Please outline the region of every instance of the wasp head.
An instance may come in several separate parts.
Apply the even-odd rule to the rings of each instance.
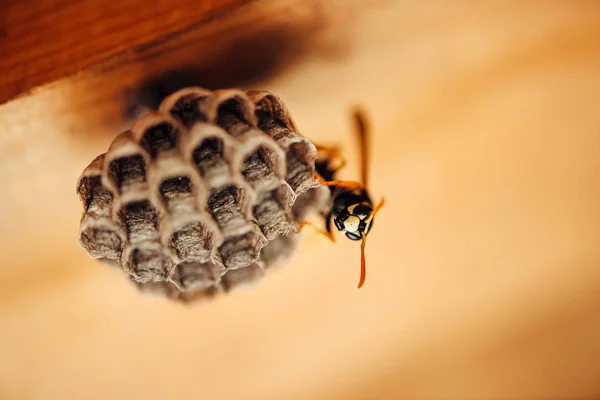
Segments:
[[[346,208],[335,217],[334,222],[338,230],[345,233],[348,238],[352,240],[361,240],[363,232],[365,235],[370,231],[373,222],[374,210],[369,204],[363,203],[354,204]]]

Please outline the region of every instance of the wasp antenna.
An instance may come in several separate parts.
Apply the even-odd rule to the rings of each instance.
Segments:
[[[342,181],[338,180],[328,181],[324,180],[317,172],[313,176],[314,179],[318,181],[321,185],[326,186],[332,186],[340,188],[345,188],[351,190],[362,188],[362,184],[358,182],[350,181]]]
[[[310,221],[303,221],[296,229],[296,233],[300,233],[305,226],[311,226],[316,232],[330,240],[331,242],[335,243],[335,239],[334,235],[330,232],[324,231],[320,229]]]
[[[367,117],[363,110],[359,107],[355,107],[352,112],[355,126],[355,130],[358,137],[358,144],[360,152],[360,170],[361,182],[365,188],[369,188],[368,179],[369,157],[370,138],[369,140],[370,133],[370,129]]]
[[[360,279],[358,284],[358,288],[361,288],[363,286],[366,276],[366,267],[365,254],[366,238],[366,234],[363,232],[361,232],[362,237],[361,248],[361,274]],[[385,202],[385,198],[382,198],[377,206],[373,210],[372,215],[371,213],[371,218],[384,206]]]
[[[375,215],[385,204],[385,199],[383,196],[379,203],[374,209],[372,215]]]
[[[363,231],[362,233],[361,252],[361,270],[360,279],[357,287],[360,288],[362,287],[365,281],[366,275],[366,268],[365,253],[364,248],[365,250],[366,240],[366,235]]]

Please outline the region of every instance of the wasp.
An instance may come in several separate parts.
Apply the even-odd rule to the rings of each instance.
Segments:
[[[298,234],[307,224],[334,243],[335,237],[332,231],[332,221],[338,231],[344,233],[347,238],[354,241],[361,241],[361,270],[358,288],[363,286],[366,276],[366,268],[365,253],[366,237],[372,228],[375,214],[383,207],[385,201],[383,197],[375,207],[368,192],[369,139],[370,129],[365,114],[359,109],[354,109],[352,114],[360,150],[360,170],[361,182],[336,180],[337,172],[345,166],[346,162],[338,147],[317,146],[318,156],[315,165],[315,173],[314,178],[321,184],[329,187],[332,200],[331,209],[323,214],[326,230],[322,230],[309,221],[304,221],[296,228]]]

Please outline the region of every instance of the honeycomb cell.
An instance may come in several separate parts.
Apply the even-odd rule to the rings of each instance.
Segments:
[[[219,248],[219,252],[223,260],[223,264],[229,269],[233,269],[244,268],[258,260],[262,248],[263,248],[267,241],[260,231],[256,228],[242,234],[228,238]]]
[[[164,180],[160,183],[159,190],[161,197],[165,204],[168,212],[175,213],[182,208],[186,210],[195,208],[195,199],[192,192],[192,187],[191,178],[188,176],[176,176],[178,177],[169,178]]]
[[[214,246],[214,237],[211,231],[199,221],[189,223],[189,224],[175,231],[171,236],[171,245],[178,259],[184,261],[197,261],[204,262],[208,261],[211,257]]]
[[[228,292],[234,290],[238,290],[250,287],[258,280],[262,278],[265,274],[264,269],[257,264],[252,264],[245,268],[228,271],[222,278],[222,286],[224,290]]]
[[[201,109],[201,105],[211,94],[211,92],[207,90],[199,88],[187,88],[179,91],[165,99],[161,105],[160,110],[168,113],[173,117],[181,122],[184,127],[188,129],[192,127],[197,122],[207,120],[205,114]]]
[[[249,217],[243,208],[244,196],[244,190],[238,186],[230,185],[218,190],[213,190],[208,200],[208,208],[213,217],[220,228],[226,236],[243,231],[248,224]]]
[[[120,192],[131,191],[138,189],[143,184],[146,182],[146,166],[143,157],[140,155],[133,155],[116,159],[110,163],[109,168],[110,173],[109,176],[117,188]]]
[[[157,221],[157,216],[156,212],[148,200],[145,200],[126,204],[119,212],[119,216],[125,227],[128,240],[133,243],[156,238],[158,226]]]
[[[281,176],[278,176],[275,163],[277,162],[276,157],[273,150],[266,146],[260,145],[250,152],[244,157],[241,172],[244,178],[255,190],[260,191],[268,190],[280,184],[281,180]]]
[[[287,171],[286,180],[296,193],[302,193],[314,187],[315,187],[312,181],[314,172],[314,163],[315,159],[312,155],[313,151],[306,142],[297,142],[290,145],[286,155]]]
[[[122,237],[112,226],[108,225],[103,227],[96,224],[87,227],[81,231],[79,240],[83,248],[94,258],[105,258],[111,260],[118,260],[120,257],[122,249]]]
[[[293,202],[292,198],[295,196],[289,185],[281,185],[280,187],[272,191],[264,193],[259,199],[253,209],[253,214],[261,230],[268,240],[272,240],[279,236],[286,235],[294,228],[294,223],[292,219],[291,212],[289,205]]]
[[[153,159],[161,152],[171,150],[175,148],[177,143],[176,128],[171,124],[167,122],[162,122],[146,129],[142,137],[141,144],[144,149],[148,152]]]
[[[211,263],[184,262],[177,266],[177,269],[172,280],[181,291],[193,291],[201,289],[207,289],[220,283],[221,277],[226,269]]]
[[[126,253],[124,269],[131,274],[134,279],[140,282],[152,282],[163,281],[167,279],[173,268],[173,263],[165,255],[159,243],[155,241],[147,241],[132,245],[125,249],[124,253]]]
[[[119,260],[124,242],[124,233],[111,219],[111,211],[113,200],[113,194],[102,185],[101,174],[105,155],[100,155],[86,169],[79,181],[77,191],[84,205],[84,213],[82,217],[79,241],[83,248],[94,258],[110,260]]]
[[[210,172],[215,171],[218,173],[223,173],[219,171],[228,171],[229,167],[224,156],[224,143],[222,139],[216,136],[214,137],[207,137],[194,149],[192,157],[194,164],[197,165],[202,176],[207,176]]]

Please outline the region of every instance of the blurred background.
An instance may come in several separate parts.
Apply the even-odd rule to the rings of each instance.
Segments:
[[[23,2],[4,0],[0,9],[0,399],[200,399],[576,399],[600,397],[600,37],[600,1],[506,1],[278,0],[246,1],[34,0]],[[349,163],[342,177],[357,178],[357,151],[349,116],[350,106],[361,104],[372,118],[371,193],[388,199],[368,240],[366,286],[357,291],[359,245],[340,237],[335,246],[307,229],[296,255],[252,288],[188,306],[140,293],[119,271],[89,258],[76,242],[82,208],[74,189],[81,170],[145,109],[165,94],[186,85],[268,89],[283,98],[304,135],[320,143],[342,143]]]

